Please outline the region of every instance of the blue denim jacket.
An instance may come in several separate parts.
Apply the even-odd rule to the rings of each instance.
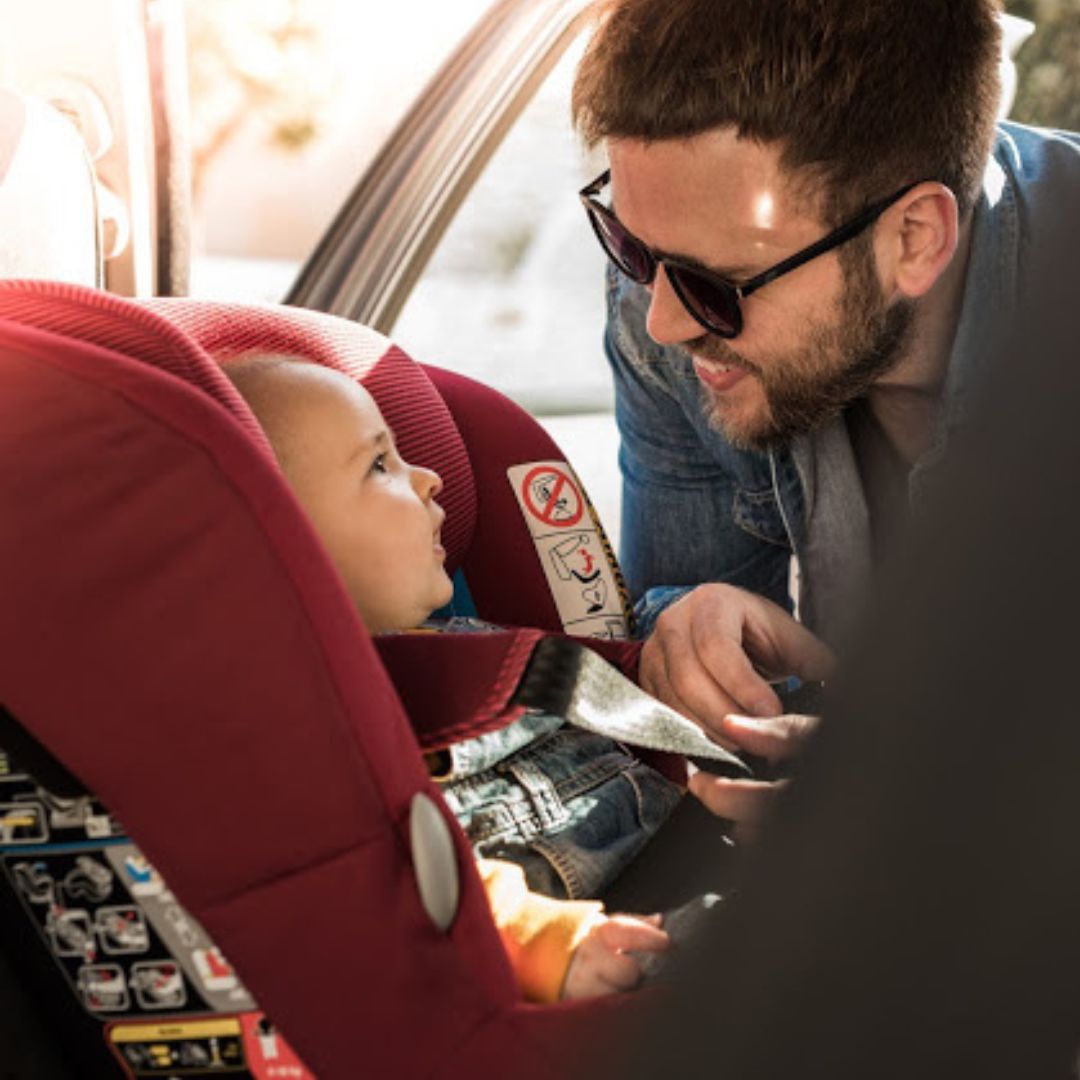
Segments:
[[[608,888],[670,814],[682,795],[681,788],[638,759],[626,747],[610,738],[575,728],[556,716],[530,712],[509,726],[449,746],[450,766],[446,776],[436,777],[446,801],[478,855],[512,861],[523,868],[530,889],[557,898],[596,899]],[[483,632],[493,628],[476,619],[457,618],[426,625],[458,632]]]
[[[649,293],[609,267],[606,351],[614,374],[623,486],[620,562],[637,606],[640,634],[649,634],[660,611],[702,582],[729,582],[766,596],[790,609],[789,576],[791,555],[797,557],[800,573],[799,617],[829,642],[841,640],[857,608],[870,567],[870,536],[866,504],[843,418],[821,431],[765,453],[737,450],[707,424],[698,383],[685,350],[655,344],[644,329]],[[919,493],[978,394],[984,357],[1010,324],[1017,287],[1029,280],[1040,238],[1065,228],[1080,234],[1080,223],[1061,220],[1067,195],[1080,186],[1080,136],[1002,124],[975,211],[965,289],[949,363],[940,420],[929,450],[910,471],[909,498],[917,506]]]

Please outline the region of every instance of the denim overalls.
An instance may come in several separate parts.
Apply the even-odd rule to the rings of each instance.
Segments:
[[[677,805],[683,790],[611,738],[575,728],[558,717],[534,712],[503,728],[450,746],[448,774],[434,777],[477,854],[520,864],[531,889],[556,898],[597,899],[636,855]],[[460,632],[492,629],[477,620],[457,618],[428,626]]]

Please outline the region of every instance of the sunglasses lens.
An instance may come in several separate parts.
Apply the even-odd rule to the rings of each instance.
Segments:
[[[735,337],[741,330],[741,314],[736,293],[729,285],[700,276],[692,271],[677,267],[669,267],[665,264],[669,276],[678,294],[691,314],[708,329],[721,337]]]
[[[621,226],[618,220],[590,206],[589,211],[590,219],[601,243],[608,255],[625,274],[637,283],[650,284],[655,273],[655,264],[649,251],[634,237]]]

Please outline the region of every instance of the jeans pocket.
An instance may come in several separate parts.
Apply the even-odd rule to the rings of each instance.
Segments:
[[[599,895],[633,858],[678,802],[681,789],[634,757],[625,747],[607,737],[564,726],[481,774],[447,786],[443,792],[478,855],[513,861],[524,869],[530,888],[555,897],[593,898]]]
[[[679,787],[651,767],[639,763],[624,774],[624,778],[634,792],[636,800],[638,819],[642,833],[647,840],[666,820],[682,797],[683,793]]]
[[[571,820],[563,829],[543,832],[523,843],[497,844],[486,853],[520,863],[524,867],[530,887],[545,894],[573,898],[596,898],[608,888],[636,856],[669,815],[681,798],[681,789],[654,770],[632,759],[632,763],[600,784],[565,801]]]

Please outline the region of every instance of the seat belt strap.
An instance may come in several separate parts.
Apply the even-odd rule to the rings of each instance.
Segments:
[[[537,630],[518,629],[479,634],[436,633],[395,635],[375,638],[376,646],[402,700],[423,750],[435,750],[507,726],[529,709],[562,717],[573,725],[639,748],[679,754],[711,762],[713,770],[735,776],[750,776],[749,768],[737,757],[708,738],[698,726],[643,691],[629,675],[636,675],[640,643],[570,638]]]

